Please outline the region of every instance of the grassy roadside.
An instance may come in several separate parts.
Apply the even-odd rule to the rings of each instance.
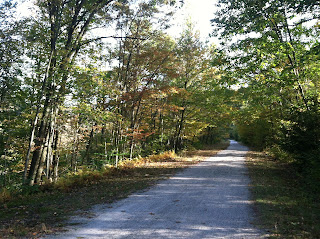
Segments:
[[[247,156],[247,165],[249,169],[249,174],[251,178],[251,190],[257,215],[256,225],[264,229],[269,229],[270,238],[320,238],[320,195],[316,195],[307,188],[303,182],[302,178],[297,173],[293,166],[288,163],[279,162],[271,159],[261,152],[256,152],[250,151]]]
[[[215,154],[219,151],[227,147],[229,143],[220,143],[204,150],[199,150],[185,153],[185,156],[177,157],[167,153],[159,156],[152,156],[146,159],[142,159],[134,161],[129,161],[122,163],[118,169],[114,168],[110,168],[102,172],[93,172],[84,174],[75,178],[61,181],[57,186],[45,188],[40,192],[25,196],[18,196],[12,199],[0,206],[0,238],[38,238],[44,234],[62,230],[66,223],[67,218],[73,215],[82,214],[89,216],[88,210],[93,206],[97,204],[110,203],[116,200],[123,198],[136,191],[148,188],[159,180],[170,176],[182,169],[203,160],[207,157]]]

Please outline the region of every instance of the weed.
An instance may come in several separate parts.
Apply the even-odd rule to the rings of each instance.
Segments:
[[[285,151],[278,145],[273,145],[273,146],[266,149],[265,150],[266,153],[274,159],[289,163],[291,163],[295,161],[293,155]]]

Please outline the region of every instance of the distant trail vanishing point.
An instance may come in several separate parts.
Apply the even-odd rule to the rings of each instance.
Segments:
[[[146,191],[134,194],[125,199],[112,204],[97,206],[93,211],[97,216],[91,219],[76,217],[72,222],[81,222],[81,225],[70,227],[68,232],[54,236],[48,236],[48,238],[132,238],[146,239],[167,238],[171,239],[186,238],[194,239],[207,238],[264,238],[263,233],[252,226],[253,214],[250,204],[248,187],[249,181],[245,164],[245,155],[248,149],[235,141],[231,140],[228,149],[222,151],[215,156],[209,158],[205,161],[186,169],[167,180],[161,181],[150,189]]]

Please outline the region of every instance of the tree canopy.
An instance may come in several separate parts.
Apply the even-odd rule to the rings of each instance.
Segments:
[[[226,1],[219,0],[219,9],[212,22],[215,27],[214,33],[224,39],[230,40],[224,47],[224,54],[219,54],[223,61],[220,67],[223,77],[226,81],[237,82],[243,85],[238,91],[240,107],[237,113],[238,117],[234,121],[237,129],[236,133],[242,141],[258,148],[268,148],[274,157],[293,160],[298,164],[301,170],[309,173],[311,168],[319,168],[319,143],[320,138],[319,125],[319,9],[319,4],[315,1],[273,1],[267,0],[263,1],[247,0]]]
[[[41,185],[55,182],[61,177],[76,173],[82,169],[99,170],[111,165],[117,167],[119,162],[171,150],[178,152],[232,137],[260,149],[268,149],[278,158],[290,158],[306,169],[320,164],[319,159],[320,122],[319,107],[319,3],[314,1],[268,0],[220,0],[212,22],[214,35],[222,39],[219,46],[209,45],[201,40],[192,22],[188,19],[180,36],[175,39],[167,34],[168,20],[179,4],[175,1],[83,0],[61,1],[36,0],[34,7],[36,14],[22,19],[14,19],[15,4],[10,0],[0,3],[0,98],[0,187],[17,189],[23,185]]]
[[[210,144],[226,137],[231,120],[227,112],[229,102],[224,102],[226,89],[219,83],[216,68],[212,64],[215,48],[201,41],[198,34],[191,21],[186,22],[180,38],[174,39],[164,31],[169,27],[168,20],[178,3],[171,1],[126,1],[98,0],[52,1],[35,1],[34,10],[36,14],[16,21],[12,17],[15,7],[12,1],[5,1],[1,6],[1,56],[5,61],[1,61],[1,119],[0,126],[3,133],[0,140],[0,181],[1,187],[8,188],[21,187],[22,183],[26,185],[40,185],[55,182],[60,178],[84,169],[99,170],[112,165],[116,167],[119,162],[171,150],[179,151],[205,143]]]

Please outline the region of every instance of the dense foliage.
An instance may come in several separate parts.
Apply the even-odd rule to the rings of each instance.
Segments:
[[[186,23],[184,31],[178,39],[174,39],[165,33],[174,1],[129,1],[97,0],[51,1],[39,0],[33,7],[33,15],[25,19],[14,19],[11,14],[16,6],[10,1],[1,2],[0,15],[1,47],[0,84],[1,95],[0,116],[0,185],[1,189],[30,190],[25,185],[39,185],[58,181],[59,177],[77,173],[82,170],[99,170],[112,165],[117,166],[120,161],[171,150],[180,151],[187,147],[196,147],[204,143],[210,144],[226,137],[231,118],[227,111],[233,105],[227,100],[232,91],[221,84],[216,69],[211,63],[216,55],[215,48],[200,41],[199,35],[190,22]]]
[[[244,142],[255,147],[268,149],[275,158],[290,160],[296,162],[300,170],[317,182],[320,177],[320,141],[319,82],[320,78],[319,57],[319,15],[320,9],[318,1],[265,0],[261,1],[253,0],[235,0],[229,1],[219,0],[220,7],[212,21],[216,27],[215,32],[224,39],[229,39],[230,44],[225,45],[225,51],[221,56],[224,64],[219,66],[227,82],[237,82],[244,86],[238,90],[238,96],[240,101],[238,114],[235,120],[237,136]],[[233,53],[228,56],[228,51]]]
[[[319,86],[320,82],[319,53],[319,4],[315,1],[265,0],[220,0],[213,21],[214,33],[222,39],[220,49],[204,44],[190,21],[186,21],[184,30],[176,40],[166,33],[170,16],[177,4],[173,1],[85,0],[63,1],[56,0],[52,1],[38,0],[33,7],[34,14],[27,18],[14,19],[15,4],[9,0],[1,3],[0,8],[0,155],[0,187],[21,190],[22,185],[37,185],[57,181],[59,177],[76,173],[82,170],[98,170],[111,165],[117,166],[120,161],[171,150],[178,151],[206,143],[210,144],[228,136],[228,130],[232,129],[231,136],[257,148],[266,149],[275,157],[296,162],[300,170],[313,179],[320,177],[319,143],[320,139]]]

